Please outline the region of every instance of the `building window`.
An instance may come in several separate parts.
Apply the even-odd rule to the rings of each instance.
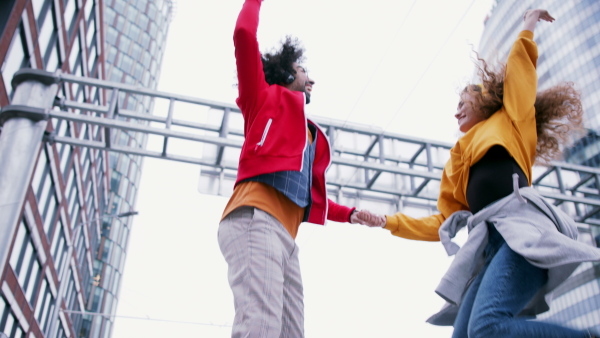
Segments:
[[[139,41],[143,48],[148,49],[149,49],[150,41],[150,36],[148,33],[144,32],[141,36],[141,40],[137,40]]]
[[[109,29],[105,30],[106,37],[105,35],[105,40],[107,44],[112,46],[116,45],[117,40],[118,36],[118,31],[115,29],[111,27],[106,27]],[[117,25],[119,22],[119,18],[117,21]]]
[[[72,157],[72,146],[62,143],[57,143],[56,148],[58,152],[60,160],[60,170],[65,180],[68,174],[67,170],[67,166],[70,162]],[[71,137],[71,132],[69,122],[65,120],[53,119],[52,121],[54,129],[56,136],[67,137]]]
[[[114,25],[116,16],[117,16],[115,11],[109,6],[107,5],[104,11],[104,20],[107,24],[108,26],[112,26]]]
[[[111,173],[111,184],[110,186],[111,192],[116,192],[118,191],[121,180],[122,175],[118,172],[114,170]]]
[[[97,210],[94,206],[95,202],[93,198],[93,192],[91,184],[91,178],[89,181],[90,183],[87,188],[89,188],[87,191],[86,203],[87,207],[87,218],[91,220],[97,218],[96,215]],[[90,227],[90,235],[97,233],[97,230],[95,226]]]
[[[128,239],[129,229],[127,226],[127,224],[122,224],[122,229],[119,236],[119,242],[122,247],[127,247],[127,243]],[[122,258],[123,264],[120,266],[124,266],[124,263],[126,256],[125,254]],[[121,271],[124,269],[120,269]]]
[[[66,188],[71,188],[68,190],[66,190],[68,195],[67,199],[68,201],[68,210],[70,217],[72,226],[75,227],[76,222],[77,222],[80,210],[79,195],[77,185],[74,181],[76,180],[76,174],[74,170],[72,174],[69,178]]]
[[[103,299],[104,293],[102,289],[98,287],[97,286],[94,290],[93,298],[92,307],[91,311],[98,312],[102,311],[101,310],[101,303]]]
[[[129,22],[136,23],[137,15],[138,17],[138,12],[133,6],[129,6],[126,14]]]
[[[122,157],[117,170],[124,175],[127,175],[129,172],[129,165],[132,159],[128,156],[122,156]],[[124,139],[129,140],[129,135],[128,135],[123,131],[122,130],[121,134],[125,136],[121,139]],[[124,145],[128,144],[128,142],[125,142]]]
[[[134,78],[141,82],[144,70],[143,66],[138,62],[135,63],[134,74]]]
[[[117,50],[114,46],[110,45],[112,46],[108,46],[108,55],[106,59],[106,62],[110,64],[114,64],[117,54]]]
[[[154,36],[153,37],[157,36],[158,28],[157,24],[155,22],[151,22],[150,24],[150,28],[149,30],[150,36]]]
[[[119,44],[118,48],[125,53],[129,53],[128,52],[132,43],[132,41],[129,37],[125,35],[121,35],[119,39]]]
[[[54,298],[49,287],[46,279],[44,279],[42,283],[38,299],[36,303],[35,316],[42,331],[45,332],[47,328],[49,321],[48,319],[53,311],[55,303]]]
[[[82,167],[81,176],[82,180],[86,180],[88,176],[88,172],[90,167],[89,150],[87,147],[82,147],[81,152],[79,157],[80,161],[81,169]],[[87,124],[83,124],[82,129],[80,133],[80,138],[83,139],[90,139],[89,134],[89,129]]]
[[[150,52],[146,50],[144,53],[142,61],[143,64],[146,68],[149,67],[150,64],[152,59]]]
[[[48,47],[52,45],[57,39],[57,34],[58,28],[56,22],[54,6],[52,5],[50,9],[47,14],[45,13],[42,14],[38,23],[38,41],[40,52],[44,58],[47,56]]]
[[[29,66],[29,52],[27,46],[26,39],[23,32],[22,22],[15,32],[1,68],[1,73],[8,95],[12,96],[13,91],[11,83],[14,74],[21,68]]]
[[[95,74],[97,68],[98,60],[97,50],[95,44],[96,43],[92,44],[89,50],[89,53],[87,63],[88,70],[89,74]],[[95,41],[95,37],[94,35],[94,39]]]
[[[117,68],[113,68],[111,72],[110,79],[110,81],[117,82],[121,82],[123,78],[124,73],[119,69]]]
[[[94,15],[95,1],[93,0],[88,0],[86,1],[85,2],[85,8],[84,6],[85,15],[88,21],[91,20],[93,13]]]
[[[87,196],[86,197],[86,205],[88,209],[88,218],[93,220],[95,213],[94,205],[95,203],[93,191],[93,182],[91,178],[92,176],[90,175],[86,189]]]
[[[73,238],[73,241],[76,254],[77,264],[77,268],[80,273],[81,286],[83,284],[83,293],[88,295],[92,284],[91,279],[90,270],[90,263],[85,252],[89,252],[89,247],[87,247],[85,242],[83,229],[80,229],[78,234],[76,238]]]
[[[100,96],[101,90],[100,90],[96,87],[92,87],[90,90],[90,103],[98,105],[100,105]],[[104,116],[103,113],[99,112],[96,112],[96,116]],[[102,74],[98,74],[98,78],[100,78]],[[98,137],[97,140],[100,140],[100,137]],[[100,130],[104,130],[102,129],[99,127]]]
[[[96,167],[97,169],[96,174],[96,178],[97,182],[104,182],[103,178],[105,173],[104,162],[103,152],[98,152],[96,159],[96,163],[97,163]],[[102,192],[104,184],[103,183],[99,183],[97,187],[98,192]],[[101,197],[100,200],[102,200]]]
[[[0,332],[5,333],[9,337],[22,338],[24,337],[24,333],[17,320],[15,316],[12,312],[9,305],[4,299],[5,298],[0,297]]]
[[[96,22],[95,17],[92,17],[87,23],[86,41],[87,45],[87,46],[91,46],[93,44],[92,41],[93,38],[96,34]]]
[[[70,172],[67,170],[68,166],[68,165],[71,161],[73,153],[73,147],[69,145],[65,145],[61,148],[60,153],[60,167],[63,174],[63,178],[66,178]]]
[[[20,223],[19,227],[10,259],[10,264],[14,271],[20,285],[28,301],[32,306],[33,302],[33,296],[38,286],[38,278],[41,272],[41,266],[37,257],[37,253],[35,249],[28,229],[24,218]]]
[[[62,62],[63,60],[60,51],[60,47],[57,39],[56,38],[52,45],[52,48],[48,49],[46,56],[44,57],[45,67],[46,70],[52,72],[62,67]]]
[[[79,11],[78,5],[76,0],[65,0],[65,4],[64,19],[66,24],[68,24],[68,30],[69,36],[71,36],[76,26],[77,19],[77,15]]]
[[[139,36],[141,35],[142,31],[138,26],[134,25],[133,24],[130,28],[129,34],[128,35],[134,39]]]
[[[64,333],[68,331],[68,324],[67,324],[59,317],[60,322],[60,326],[58,328],[56,337],[66,337],[68,336]]]
[[[82,310],[79,303],[78,298],[78,293],[75,282],[75,281],[71,272],[69,275],[65,298],[66,308],[72,311],[77,311],[77,312]],[[82,320],[82,315],[79,313],[72,312],[74,313],[68,313],[75,331],[77,332]],[[86,337],[84,334],[80,337]]]
[[[113,247],[113,251],[111,259],[111,265],[120,270],[122,269],[121,263],[123,255],[123,251],[121,247],[120,247],[116,242]],[[109,287],[109,284],[106,284],[110,281],[105,281],[105,289]],[[105,276],[105,278],[111,277],[109,276]]]
[[[73,276],[72,269],[68,270],[70,272],[67,277],[67,281],[60,281],[66,283],[68,282],[66,289],[66,293],[64,298],[67,308],[72,310],[75,308],[74,307],[78,305],[77,296],[78,295]]]
[[[117,295],[119,292],[119,282],[121,277],[121,273],[119,271],[115,271],[113,279],[113,286],[112,284],[111,290],[113,290]]]
[[[76,38],[72,46],[71,51],[69,55],[69,65],[71,68],[72,73],[75,73],[76,65],[78,58],[80,58],[81,51],[81,47],[80,43],[79,38]]]
[[[71,69],[71,74],[78,76],[83,76],[83,58],[80,37],[79,39],[79,35],[74,41],[69,56],[69,66]],[[83,87],[75,83],[71,83],[71,88],[72,100],[78,101],[78,99],[83,91]],[[84,102],[83,100],[78,102]]]
[[[55,185],[52,176],[49,162],[45,146],[40,153],[33,179],[32,184],[38,204],[39,211],[44,223],[44,230],[49,239],[50,238],[53,230],[58,209]]]
[[[118,195],[124,198],[128,197],[127,196],[126,193],[128,188],[130,184],[129,184],[130,182],[126,175],[123,179],[124,182],[122,182],[120,189],[118,192]],[[115,193],[115,191],[112,192]]]
[[[86,98],[84,88],[86,88],[82,85],[71,83],[72,92],[73,96],[73,100],[79,102],[86,102]],[[82,54],[81,53],[77,59],[73,73],[73,75],[83,77],[84,75]],[[76,112],[79,113],[78,109]]]
[[[48,8],[51,3],[50,1],[40,0],[32,0],[31,2],[36,20],[39,20],[41,12],[46,13]]]
[[[125,54],[122,54],[119,61],[119,65],[118,65],[120,69],[127,73],[129,73],[132,67],[133,67],[134,61],[131,57]]]
[[[120,210],[122,203],[122,198],[119,196],[115,194],[113,194],[112,197],[112,203],[109,207],[109,210]]]
[[[53,239],[51,248],[51,252],[54,262],[54,266],[57,272],[61,272],[66,260],[67,247],[64,229],[64,227],[61,220],[59,218],[57,230]]]
[[[110,152],[109,155],[109,165],[110,169],[116,170],[120,157],[120,155],[116,153],[112,152]]]
[[[105,238],[104,245],[101,255],[102,255],[101,258],[102,261],[108,261],[110,253],[112,252],[113,244],[114,243],[110,240],[106,239]]]

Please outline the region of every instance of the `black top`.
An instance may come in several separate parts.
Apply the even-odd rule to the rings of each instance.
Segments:
[[[525,174],[514,159],[503,146],[496,145],[489,149],[482,159],[481,159],[471,167],[466,196],[470,211],[474,214],[490,204],[512,193],[513,191],[513,182],[512,175],[516,172],[519,176],[519,187],[525,187],[529,185]]]

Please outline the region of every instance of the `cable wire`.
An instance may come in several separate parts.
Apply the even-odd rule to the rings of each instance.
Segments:
[[[163,319],[150,318],[149,316],[145,317],[128,316],[107,314],[103,313],[99,313],[83,311],[65,310],[61,310],[62,312],[70,314],[78,314],[94,316],[101,316],[107,318],[118,318],[131,319],[152,321],[159,322],[172,323],[179,324],[198,325],[218,327],[226,328],[230,328],[233,326],[230,324],[222,324],[208,323],[196,322],[182,321]]]
[[[404,105],[408,100],[419,85],[422,80],[428,72],[431,67],[447,44],[470,10],[475,2],[475,0],[472,1],[443,43],[429,63],[425,70],[422,73],[420,77],[412,88],[409,92],[405,97],[401,104],[387,124],[385,124],[382,131],[379,135],[382,136],[396,118]],[[347,185],[359,171],[361,168],[357,168],[354,172],[348,179],[345,184],[343,184],[339,187],[341,188]],[[364,160],[363,163],[367,163],[367,160]]]
[[[412,4],[406,14],[387,47],[387,48],[381,55],[380,59],[371,73],[371,74],[360,93],[345,119],[344,120],[343,126],[345,126],[349,119],[352,114],[353,114],[356,107],[372,81],[375,75],[379,69],[385,57],[389,52],[393,43],[391,42],[395,41],[405,23],[406,23],[407,19],[411,13],[417,0],[413,0]]]

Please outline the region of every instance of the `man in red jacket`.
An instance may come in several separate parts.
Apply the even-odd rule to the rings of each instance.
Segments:
[[[327,198],[325,172],[331,162],[331,150],[326,136],[318,125],[306,117],[304,107],[309,101],[314,83],[300,63],[303,59],[303,50],[296,39],[287,37],[279,50],[261,55],[256,37],[261,0],[246,0],[237,20],[234,36],[239,95],[236,101],[244,118],[245,141],[242,147],[234,192],[223,213],[218,235],[219,245],[229,267],[228,278],[234,296],[235,314],[232,337],[304,337],[303,290],[295,239],[301,222],[324,224],[327,219],[339,222],[360,223],[353,208],[342,206]]]

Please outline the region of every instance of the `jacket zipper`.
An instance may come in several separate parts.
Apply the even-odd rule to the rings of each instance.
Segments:
[[[267,123],[263,132],[260,142],[257,143],[256,148],[256,150],[259,146],[263,146],[267,136],[269,130],[272,122],[272,118],[270,118]]]

